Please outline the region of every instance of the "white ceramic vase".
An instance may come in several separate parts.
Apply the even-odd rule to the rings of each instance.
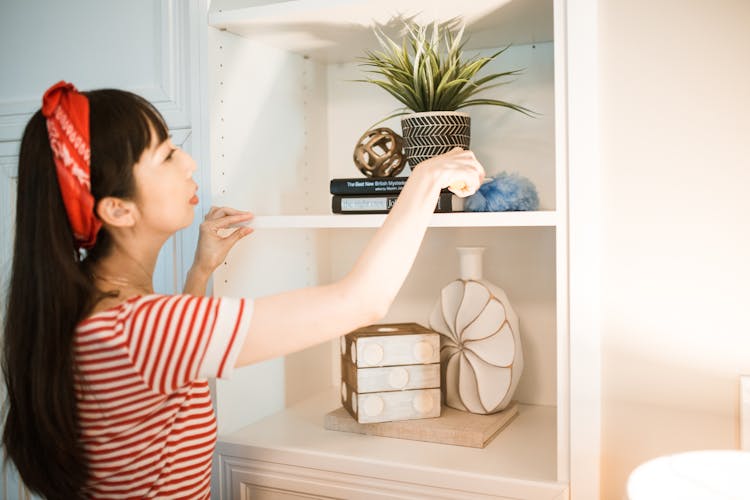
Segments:
[[[504,291],[498,287],[482,279],[482,259],[483,247],[458,247],[460,267],[460,278],[444,287],[430,317],[430,327],[441,334],[441,384],[445,404],[453,408],[479,414],[488,414],[501,411],[510,403],[523,369],[523,360],[518,319]]]

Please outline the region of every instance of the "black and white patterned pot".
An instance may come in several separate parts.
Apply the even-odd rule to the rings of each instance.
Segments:
[[[458,146],[469,150],[470,140],[470,118],[468,113],[452,111],[436,111],[410,114],[402,118],[401,122],[405,156],[412,168],[421,162],[430,158],[447,152]]]

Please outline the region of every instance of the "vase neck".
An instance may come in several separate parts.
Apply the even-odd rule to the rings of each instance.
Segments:
[[[477,281],[482,279],[482,255],[486,247],[456,247],[459,254],[459,264],[460,278],[464,280],[473,280]]]

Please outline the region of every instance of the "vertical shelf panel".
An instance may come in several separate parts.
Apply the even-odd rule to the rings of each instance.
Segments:
[[[327,176],[315,170],[326,163],[320,159],[325,156],[325,127],[313,127],[303,110],[317,110],[325,100],[325,87],[318,79],[325,78],[319,66],[301,56],[251,42],[235,35],[209,28],[209,64],[212,184],[213,204],[252,210],[257,213],[304,213],[316,203],[315,193],[327,193]],[[249,237],[235,247],[225,263],[214,273],[214,291],[218,296],[257,297],[314,284],[328,279],[328,270],[318,264],[319,245],[325,245],[314,231],[272,232],[261,240]],[[293,365],[301,359],[290,357],[271,360],[236,371],[231,380],[216,382],[217,415],[220,433],[232,430],[285,408],[288,402],[299,397],[286,392],[288,365]],[[319,389],[330,384],[330,374],[322,373],[312,379],[313,387]],[[326,200],[319,194],[318,211]]]
[[[570,433],[571,425],[570,354],[569,277],[568,196],[568,149],[567,70],[568,60],[566,2],[560,0],[553,3],[555,21],[554,26],[554,56],[555,60],[554,73],[555,84],[554,89],[555,120],[556,194],[558,213],[556,246],[557,324],[557,471],[558,480],[570,482],[571,456]]]
[[[253,210],[256,214],[315,213],[328,213],[328,184],[325,115],[325,73],[321,65],[302,56],[253,42],[229,33],[211,29],[213,95],[211,110],[212,192],[215,203]]]

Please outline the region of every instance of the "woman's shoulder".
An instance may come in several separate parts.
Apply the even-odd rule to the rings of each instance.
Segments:
[[[192,302],[211,302],[217,298],[211,297],[195,296],[187,294],[148,294],[146,295],[136,295],[126,298],[112,297],[101,300],[87,317],[80,321],[78,325],[82,326],[94,322],[99,322],[109,320],[122,320],[141,311],[150,311],[161,302],[164,305],[171,304],[170,310],[178,304],[186,304]],[[161,310],[160,306],[155,309]]]
[[[168,296],[156,294],[150,294],[148,295],[135,295],[127,298],[109,297],[103,299],[97,303],[88,316],[79,322],[79,326],[94,322],[110,319],[121,318],[123,313],[131,312],[139,306],[151,301]]]
[[[144,323],[155,327],[161,318],[168,318],[171,322],[173,318],[196,317],[215,320],[217,315],[227,318],[232,318],[237,315],[242,316],[247,300],[234,298],[198,296],[187,294],[148,294],[146,295],[137,295],[125,298],[110,298],[100,301],[88,316],[79,322],[77,331],[100,330],[114,327],[119,323],[127,323],[131,320],[136,320],[140,317],[151,319]]]

